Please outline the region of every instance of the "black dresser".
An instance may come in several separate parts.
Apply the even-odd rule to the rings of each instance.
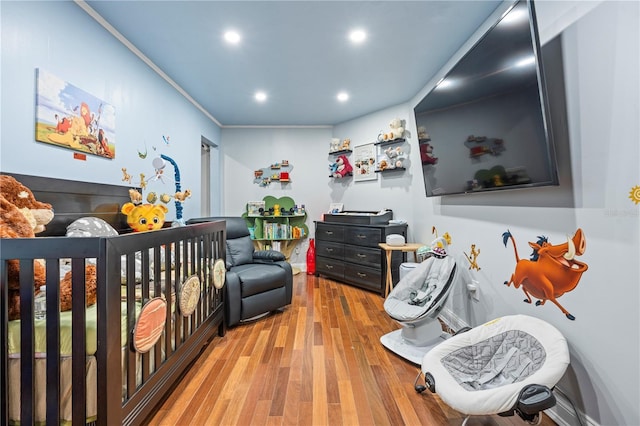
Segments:
[[[406,238],[407,224],[374,224],[370,225],[360,224],[338,223],[323,221],[315,221],[316,253],[316,276],[323,275],[336,280],[377,292],[384,297],[386,273],[386,264],[385,253],[378,244],[386,241],[386,236],[390,234],[400,234]],[[392,275],[394,283],[398,281],[399,267],[405,255],[399,251],[392,254]]]

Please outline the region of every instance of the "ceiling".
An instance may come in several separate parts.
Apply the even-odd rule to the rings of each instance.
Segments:
[[[99,22],[105,21],[164,73],[222,126],[313,126],[334,125],[412,99],[502,2],[497,0],[455,1],[295,1],[127,1],[75,0]],[[223,32],[233,28],[241,34],[241,42],[231,46],[223,40]],[[348,38],[348,32],[357,28],[364,30],[368,37],[356,46]],[[257,102],[253,96],[258,89],[268,94],[265,102]],[[348,101],[339,102],[336,97],[340,90],[349,93]]]

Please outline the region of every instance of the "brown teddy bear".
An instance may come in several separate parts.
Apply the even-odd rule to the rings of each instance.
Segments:
[[[0,191],[0,238],[31,238],[35,237],[32,223],[23,213],[20,209],[6,199]],[[10,260],[8,263],[9,313],[9,320],[18,319],[20,313],[19,278],[20,270],[18,260]],[[34,263],[34,287],[36,294],[40,293],[40,287],[45,284],[45,268],[37,259]]]
[[[51,205],[37,201],[30,190],[12,177],[0,174],[0,238],[33,238],[37,232],[41,232],[46,224],[50,222],[53,217],[53,212]],[[8,265],[8,286],[9,290],[8,311],[9,320],[20,319],[20,286],[19,279],[20,269],[18,260],[9,260]],[[85,266],[87,293],[86,298],[88,307],[96,302],[96,270],[94,265]],[[69,270],[60,283],[60,301],[61,311],[71,310],[71,274]],[[45,268],[41,260],[34,260],[34,273],[33,284],[36,295],[40,293],[40,287],[45,285]]]
[[[22,211],[22,212],[33,225],[33,230],[36,234],[44,231],[45,227],[54,217],[54,212],[50,204],[37,201],[30,189],[25,186],[11,176],[5,175],[0,175],[0,192],[5,199]]]

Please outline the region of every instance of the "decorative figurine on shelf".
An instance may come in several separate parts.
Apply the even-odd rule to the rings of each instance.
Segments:
[[[403,120],[398,118],[394,118],[389,124],[390,130],[384,133],[383,137],[384,141],[389,141],[399,139],[403,137],[405,129],[403,124]]]
[[[330,142],[330,149],[329,151],[330,153],[339,151],[340,149],[340,139],[338,138],[332,138]]]
[[[349,150],[351,142],[349,138],[345,138],[342,142],[341,148],[339,149],[344,150]]]
[[[381,159],[378,164],[378,170],[382,171],[388,169],[403,168],[404,154],[400,147],[389,147],[383,151],[386,156],[386,158]]]
[[[335,178],[341,178],[352,174],[353,169],[348,159],[345,155],[340,155],[335,162],[336,166],[335,171],[331,174]]]
[[[330,175],[332,178],[335,172],[336,173],[338,168],[338,164],[337,162],[333,162],[333,163],[329,165]]]

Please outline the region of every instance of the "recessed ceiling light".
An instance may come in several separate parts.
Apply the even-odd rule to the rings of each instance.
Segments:
[[[350,31],[349,38],[353,43],[360,43],[364,41],[365,40],[367,35],[366,35],[365,31],[364,31],[360,29]]]
[[[224,33],[224,39],[228,42],[232,44],[236,44],[240,42],[241,38],[239,33],[235,31],[228,31]]]
[[[349,98],[349,97],[348,93],[344,92],[339,92],[337,96],[338,101],[343,102],[347,101]]]
[[[255,100],[259,102],[262,102],[266,101],[267,97],[266,93],[262,91],[259,91],[255,93]]]

